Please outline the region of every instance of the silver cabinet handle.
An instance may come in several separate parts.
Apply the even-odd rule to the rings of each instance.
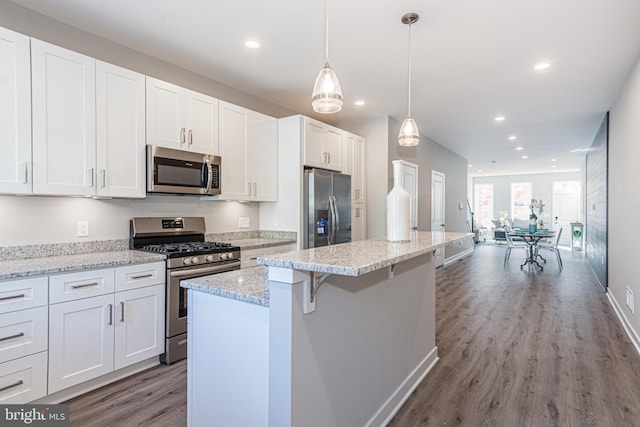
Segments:
[[[93,282],[91,283],[84,284],[78,285],[72,285],[71,288],[74,289],[78,289],[87,287],[96,286],[100,284],[97,282]]]
[[[101,188],[105,188],[106,186],[106,171],[105,169],[101,169],[100,172],[100,182]]]
[[[329,152],[327,153],[328,159],[327,163],[329,164],[331,163],[331,159],[330,155],[331,153]]]
[[[250,197],[252,193],[251,190],[252,192],[251,186],[251,182],[247,182],[247,193]]]
[[[138,276],[132,276],[133,281],[134,280],[137,280],[146,278],[153,277],[153,274],[149,273],[151,274],[147,274]]]
[[[23,384],[23,382],[24,381],[20,380],[19,381],[13,384],[0,388],[0,392],[5,391],[12,388],[19,386]]]
[[[253,185],[253,195],[256,196],[257,196],[257,183],[254,182]]]
[[[87,170],[89,176],[88,177],[90,182],[89,187],[94,187],[94,168],[91,168]]]
[[[125,319],[125,306],[124,301],[121,301],[120,304],[120,322],[123,323]]]
[[[5,297],[1,297],[0,300],[1,301],[13,299],[24,298],[25,296],[25,294],[21,294],[17,295],[9,296]]]
[[[184,144],[185,142],[185,128],[181,128],[180,131],[180,144]]]
[[[29,183],[29,163],[25,162],[24,167],[24,183],[27,184]]]
[[[190,147],[193,143],[193,134],[192,129],[189,129],[188,134],[188,144]]]
[[[356,208],[356,213],[355,217],[358,218],[360,217],[360,208]]]
[[[113,306],[112,304],[108,304],[109,313],[109,317],[108,320],[107,325],[113,325]]]
[[[20,332],[20,333],[4,337],[0,338],[0,342],[12,339],[21,337],[25,335],[23,332]]]

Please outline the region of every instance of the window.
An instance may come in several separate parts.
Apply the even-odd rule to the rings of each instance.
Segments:
[[[475,219],[474,219],[476,228],[485,227],[490,228],[492,225],[491,221],[494,217],[493,213],[494,193],[494,188],[493,184],[474,184],[474,207]]]
[[[532,183],[528,182],[526,183],[511,183],[511,218],[516,219],[529,219],[530,210],[529,206],[532,198]]]

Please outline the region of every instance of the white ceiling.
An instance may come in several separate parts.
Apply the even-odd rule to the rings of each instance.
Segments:
[[[341,112],[325,121],[336,122],[388,114],[402,122],[407,112],[407,67],[408,27],[399,21],[405,12],[417,12],[421,18],[413,27],[413,53],[412,112],[422,133],[454,151],[471,162],[470,174],[501,174],[577,170],[583,166],[584,154],[569,151],[589,147],[605,113],[611,106],[625,78],[640,53],[640,0],[377,0],[329,0],[330,60],[342,86],[345,104]],[[12,0],[15,3],[97,35],[145,53],[301,113],[313,116],[310,106],[311,88],[324,60],[324,0],[199,0]],[[254,52],[242,45],[250,37],[260,41],[263,47]],[[550,69],[540,72],[533,71],[534,64],[545,61],[552,64]],[[493,118],[501,113],[507,120],[497,124]],[[358,98],[367,101],[363,108],[353,105]],[[518,136],[514,143],[506,140],[511,133]],[[518,144],[525,148],[521,153],[514,150]],[[550,168],[555,157],[557,168]]]

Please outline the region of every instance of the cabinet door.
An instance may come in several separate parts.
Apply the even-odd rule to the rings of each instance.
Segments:
[[[240,200],[249,200],[250,196],[250,186],[247,177],[247,166],[246,159],[247,155],[248,127],[248,115],[246,109],[224,102],[220,101],[219,106],[219,132],[220,155],[222,159],[221,170],[221,181],[222,193],[221,198]]]
[[[353,159],[354,151],[355,135],[348,133],[343,133],[343,164],[342,173],[351,176],[351,190],[352,198],[354,198],[354,192]]]
[[[329,127],[325,130],[323,142],[324,151],[326,152],[325,168],[338,171],[342,171],[343,166],[342,161],[342,132],[338,129]]]
[[[148,287],[115,293],[115,359],[114,364],[116,370],[160,354],[164,352],[165,298],[165,285],[157,285]]]
[[[21,194],[31,193],[30,165],[31,161],[31,101],[30,56],[29,37],[0,27],[0,74],[1,78],[0,89],[0,153],[0,193]]]
[[[146,84],[147,144],[177,149],[186,149],[186,126],[185,122],[186,106],[185,101],[186,93],[185,89],[176,85],[149,77],[146,77]]]
[[[2,314],[0,316],[0,363],[47,350],[48,326],[48,308],[43,306],[25,310]]]
[[[260,201],[277,201],[278,174],[277,129],[277,121],[275,118],[260,114],[255,112],[251,112],[248,117],[247,144],[247,170],[248,180],[251,186],[251,200]]]
[[[218,100],[212,97],[189,90],[186,90],[186,148],[193,151],[217,155],[219,153],[218,130]]]
[[[79,195],[95,195],[96,152],[95,99],[95,60],[91,58],[69,50],[34,39],[31,42],[32,64],[33,130],[33,193],[38,194]]]
[[[0,364],[0,404],[24,404],[43,397],[47,394],[47,351],[39,353],[13,360]]]
[[[362,240],[366,239],[366,205],[362,204],[352,204],[352,223],[351,240],[354,241]]]
[[[308,166],[321,168],[325,167],[324,163],[326,158],[326,154],[323,147],[324,131],[324,126],[320,123],[314,122],[305,117],[304,122],[304,165]]]
[[[111,372],[114,366],[114,319],[113,294],[50,305],[49,310],[49,394]]]
[[[366,180],[365,176],[366,170],[365,165],[366,161],[365,156],[365,139],[361,137],[355,137],[353,153],[353,164],[352,187],[352,197],[354,201],[361,203],[365,202],[366,199],[365,194],[365,186]]]
[[[97,160],[98,177],[97,192],[98,196],[141,198],[145,197],[145,81],[144,75],[97,60],[96,65]]]

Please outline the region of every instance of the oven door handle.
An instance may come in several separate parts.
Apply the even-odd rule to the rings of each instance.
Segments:
[[[170,277],[181,278],[181,277],[194,276],[202,275],[208,273],[215,273],[233,270],[240,267],[240,262],[239,261],[230,263],[219,266],[192,269],[177,271],[170,271]]]

